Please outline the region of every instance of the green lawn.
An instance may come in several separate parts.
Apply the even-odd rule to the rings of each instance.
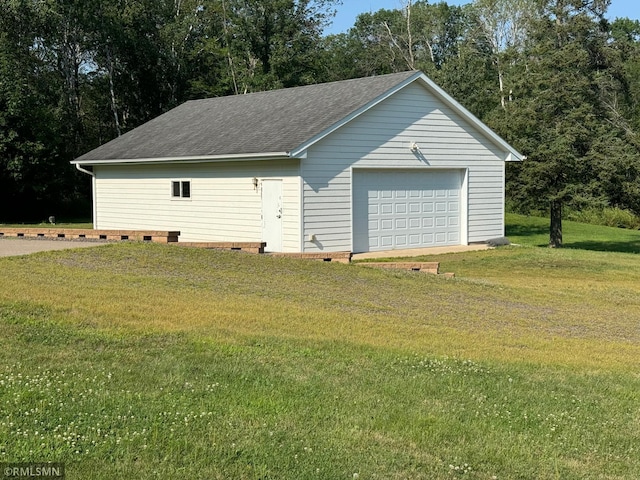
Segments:
[[[509,215],[509,237],[524,246],[438,256],[443,271],[456,272],[455,280],[421,274],[161,245],[128,243],[0,259],[0,461],[64,461],[68,479],[98,478],[410,479],[636,479],[640,470],[640,268],[639,233],[565,223],[565,250],[532,247],[545,243],[544,220]]]
[[[640,253],[640,232],[626,229],[610,227],[604,227],[568,221],[564,220],[563,225],[564,247],[569,248],[611,252]],[[549,220],[535,217],[527,217],[508,213],[506,217],[507,227],[507,235],[513,243],[530,246],[547,246],[549,242]]]
[[[93,229],[93,225],[92,222],[84,221],[69,221],[64,220],[56,222],[54,225],[47,221],[36,223],[30,223],[14,224],[8,223],[6,224],[0,223],[0,227],[15,228],[59,228],[72,229]]]

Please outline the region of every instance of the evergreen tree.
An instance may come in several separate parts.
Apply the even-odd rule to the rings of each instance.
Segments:
[[[603,68],[603,51],[607,40],[606,23],[603,19],[607,2],[552,0],[545,5],[543,17],[536,23],[526,51],[526,69],[522,72],[515,100],[506,106],[507,111],[499,128],[529,159],[511,171],[510,192],[512,203],[519,203],[522,208],[543,207],[540,202],[547,203],[550,214],[550,247],[562,246],[562,219],[563,205],[589,198],[591,181],[597,174],[590,154],[595,135],[605,122],[597,78]]]

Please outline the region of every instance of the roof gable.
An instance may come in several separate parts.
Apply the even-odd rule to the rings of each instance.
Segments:
[[[505,161],[521,161],[526,158],[469,111],[453,98],[422,72],[417,72],[414,76],[407,78],[404,82],[400,82],[382,95],[374,99],[349,115],[299,146],[296,150],[292,152],[292,156],[302,156],[307,149],[344,125],[362,114],[410,84],[416,82],[420,84],[435,97],[451,108],[465,121],[505,152]]]

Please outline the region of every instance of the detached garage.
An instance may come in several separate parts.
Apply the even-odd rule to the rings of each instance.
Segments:
[[[267,242],[266,251],[297,253],[378,251],[483,242],[504,235],[504,162],[523,160],[521,155],[419,71],[394,74],[245,95],[190,101],[71,162],[92,177],[94,229],[141,229],[180,230],[180,242]]]

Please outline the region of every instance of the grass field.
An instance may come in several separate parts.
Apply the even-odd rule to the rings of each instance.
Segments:
[[[68,223],[70,222],[64,221],[59,221],[54,224],[47,222],[34,223],[14,224],[9,223],[5,224],[0,223],[0,227],[15,228],[53,228],[66,229],[70,228],[85,229],[92,229],[94,225],[90,222],[85,222],[87,221]]]
[[[637,479],[640,464],[640,232],[565,223],[565,249],[537,248],[546,243],[543,219],[509,216],[508,236],[523,246],[439,256],[443,271],[456,272],[456,279],[335,264],[181,248],[176,246],[126,243],[0,259],[0,462],[51,461],[66,463],[67,478],[407,479]]]

